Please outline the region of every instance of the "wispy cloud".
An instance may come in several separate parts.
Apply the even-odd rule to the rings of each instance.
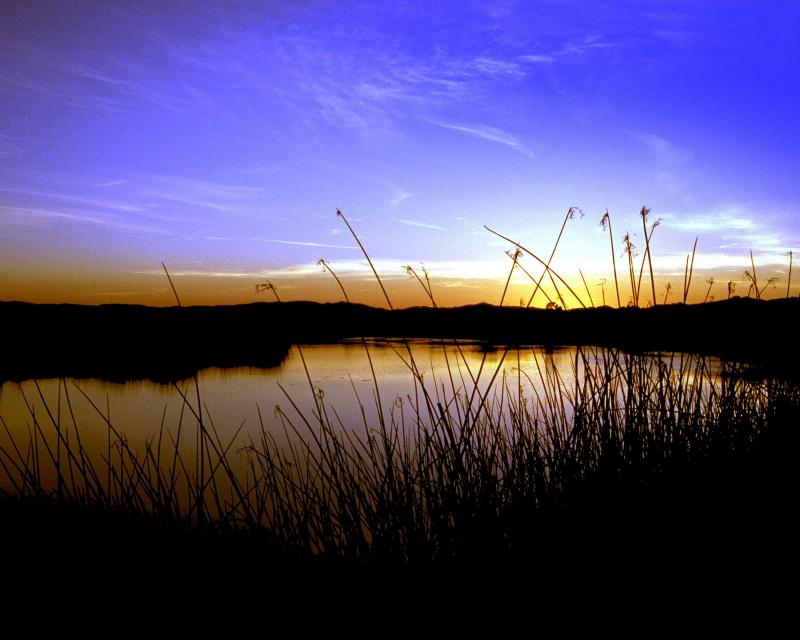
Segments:
[[[502,130],[492,127],[484,125],[473,125],[469,126],[439,122],[435,122],[438,126],[463,133],[509,147],[518,152],[531,158],[535,157],[532,151],[511,134]]]
[[[265,210],[266,193],[264,189],[247,185],[223,183],[171,175],[130,174],[126,178],[91,184],[94,188],[105,190],[115,186],[113,193],[120,198],[124,197],[141,205],[162,210],[175,209],[198,216],[197,208],[228,214],[249,214],[257,210],[261,212]],[[98,195],[98,200],[104,196]],[[275,216],[268,216],[274,220]],[[185,205],[180,207],[174,205]]]
[[[431,278],[463,281],[476,280],[494,280],[508,276],[508,260],[468,260],[446,261],[426,260],[425,265]],[[373,264],[382,277],[404,279],[408,277],[404,265],[417,263],[414,258],[399,259],[373,258]],[[320,266],[314,262],[291,265],[262,272],[268,277],[294,277],[320,274]],[[338,260],[332,263],[338,274],[345,274],[350,276],[370,278],[374,277],[370,267],[364,260]]]
[[[421,222],[407,219],[398,219],[398,222],[410,226],[428,229],[435,230],[445,231],[447,229],[441,226],[428,223]]]
[[[485,57],[479,57],[472,62],[475,69],[485,74],[496,76],[508,76],[521,77],[525,75],[524,70],[516,63],[503,60]]]
[[[713,243],[713,250],[745,258],[751,249],[758,254],[776,256],[797,244],[800,238],[777,232],[753,213],[752,207],[736,204],[723,207],[709,213],[691,214],[667,214],[662,216],[671,228],[707,237]],[[733,264],[739,264],[740,260],[735,260]]]
[[[5,43],[6,53],[24,62],[4,70],[0,80],[13,92],[59,100],[59,105],[77,109],[90,109],[131,114],[142,101],[175,113],[185,114],[208,102],[196,89],[185,82],[175,82],[171,74],[176,71],[177,61],[164,58],[164,51],[151,50],[149,54],[159,56],[161,64],[146,63],[131,56],[121,55],[106,43],[94,42],[105,54],[89,56],[77,49],[64,50],[58,42],[41,42],[34,44],[18,40]]]
[[[638,137],[648,150],[656,161],[665,164],[683,164],[689,162],[693,157],[693,153],[680,147],[661,136],[651,133],[640,133]]]
[[[6,193],[30,196],[46,200],[54,200],[74,203],[94,207],[100,209],[129,212],[141,212],[146,209],[138,205],[116,201],[83,197],[70,194],[22,189],[16,189],[0,188],[0,193]]]
[[[201,239],[211,241],[236,242],[253,242],[279,244],[287,245],[313,247],[329,248],[353,250],[358,250],[358,247],[351,245],[343,245],[324,243],[309,241],[297,241],[256,237],[206,236]]]
[[[406,200],[412,196],[412,194],[407,192],[400,189],[395,189],[397,196],[389,201],[391,205],[395,206]]]
[[[678,217],[671,215],[665,215],[664,219],[669,221],[671,227],[682,231],[699,232],[716,232],[728,230],[744,230],[751,231],[757,228],[755,221],[751,218],[744,216],[737,211],[726,213],[705,214],[683,217]]]
[[[553,62],[557,59],[555,55],[543,54],[529,54],[531,55],[525,55],[519,56],[520,60],[527,62],[539,64],[544,64]]]
[[[584,55],[591,51],[610,49],[616,48],[620,46],[619,42],[607,40],[596,34],[591,34],[579,39],[573,39],[569,40],[559,47],[543,53],[537,53],[521,55],[517,56],[517,59],[524,62],[535,64],[553,63],[559,60],[565,60],[574,59]]]
[[[565,45],[561,51],[563,54],[575,54],[582,55],[588,51],[600,49],[608,49],[618,47],[620,43],[602,39],[602,37],[596,34],[590,34],[579,40],[570,42]]]
[[[93,185],[94,187],[99,188],[104,188],[114,186],[118,186],[126,183],[126,180],[120,180],[109,181]]]
[[[266,270],[260,271],[211,270],[195,269],[170,269],[169,273],[171,277],[193,277],[216,278],[260,278],[269,276],[270,272]],[[140,275],[149,275],[163,277],[164,273],[163,269],[154,269],[150,270],[129,271],[128,273]]]
[[[133,223],[108,216],[96,215],[79,212],[47,208],[0,206],[0,212],[6,215],[0,218],[0,223],[6,223],[18,225],[28,224],[45,218],[64,220],[84,224],[105,227],[127,232],[133,232],[181,237],[187,237],[181,234],[171,232],[158,226]]]
[[[696,42],[699,38],[699,34],[693,31],[682,29],[662,29],[653,31],[654,36],[674,46],[681,47],[688,46]]]
[[[303,241],[294,241],[274,239],[251,238],[252,240],[260,242],[272,243],[301,246],[314,247],[330,248],[354,250],[358,250],[358,247],[349,245],[341,245]]]

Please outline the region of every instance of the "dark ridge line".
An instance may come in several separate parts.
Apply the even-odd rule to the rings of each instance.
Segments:
[[[599,308],[560,310],[493,306],[485,303],[456,307],[413,307],[391,310],[355,303],[267,302],[222,306],[154,307],[122,304],[89,305],[0,302],[0,325],[6,334],[0,364],[0,381],[50,377],[84,377],[116,381],[142,379],[169,382],[189,377],[201,368],[245,366],[262,367],[278,366],[294,343],[327,343],[349,338],[371,337],[444,338],[479,340],[487,345],[604,346],[633,351],[695,352],[762,365],[788,374],[796,371],[800,347],[795,336],[800,322],[800,298],[759,300],[739,297],[728,300],[688,305],[680,303],[646,308]]]

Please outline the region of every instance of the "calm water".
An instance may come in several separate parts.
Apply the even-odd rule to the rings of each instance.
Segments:
[[[369,360],[361,342],[293,347],[281,366],[270,369],[205,369],[197,375],[203,419],[213,425],[223,443],[232,440],[241,427],[234,449],[260,437],[262,427],[280,441],[286,440],[284,425],[290,421],[302,430],[305,426],[301,414],[313,424],[318,398],[322,398],[331,422],[359,432],[377,425],[377,400]],[[77,424],[84,447],[93,452],[104,452],[108,442],[107,418],[135,449],[160,432],[176,435],[179,427],[184,434],[196,433],[196,421],[178,389],[184,392],[194,412],[198,406],[194,380],[186,381],[173,386],[141,381],[117,384],[93,380],[44,380],[2,384],[0,388],[0,415],[17,443],[28,443],[35,419],[51,434],[54,422],[69,433]],[[414,340],[408,347],[434,401],[445,403],[455,395],[473,391],[475,378],[483,390],[496,375],[495,390],[504,382],[515,394],[520,387],[528,398],[542,385],[542,376],[561,376],[567,387],[574,382],[575,347],[548,351],[540,347],[487,351],[472,343],[463,343],[458,347]],[[408,348],[400,342],[370,343],[369,353],[375,370],[384,414],[407,420],[421,396],[410,372]],[[8,433],[0,432],[0,444],[7,448],[13,445]],[[281,423],[275,408],[279,406],[287,418]],[[191,435],[183,435],[185,441],[191,445]]]
[[[298,417],[292,402],[310,419],[316,406],[309,383],[309,376],[316,394],[323,397],[327,407],[334,409],[345,426],[356,428],[365,423],[356,394],[365,408],[368,424],[374,425],[376,415],[375,386],[364,346],[359,342],[303,346],[302,351],[308,371],[307,377],[298,347],[294,347],[280,366],[268,369],[242,368],[227,369],[209,368],[198,373],[201,404],[206,415],[221,434],[232,435],[244,421],[243,433],[260,431],[259,410],[266,427],[276,427],[275,408],[279,405],[289,416]],[[41,423],[52,423],[47,410],[63,423],[72,424],[68,396],[76,422],[89,436],[96,431],[105,439],[105,415],[110,415],[112,424],[132,438],[150,436],[158,432],[163,417],[165,427],[177,425],[182,411],[191,416],[176,386],[143,381],[132,381],[122,384],[93,380],[68,380],[49,379],[29,381],[20,384],[8,382],[0,386],[0,414],[13,431],[32,423],[31,409]],[[485,388],[503,358],[503,349],[487,352],[474,343],[463,343],[458,350],[451,344],[446,347],[421,341],[412,341],[409,346],[427,387],[445,385],[447,397],[464,386],[471,390],[480,370],[479,387]],[[408,352],[401,342],[370,342],[369,350],[383,404],[386,411],[397,398],[416,399],[414,379],[408,366]],[[548,351],[534,347],[508,351],[498,375],[512,376],[516,382],[518,365],[529,376],[547,362],[569,376],[575,349]],[[177,384],[196,410],[197,398],[193,379]],[[530,384],[523,375],[522,382]]]

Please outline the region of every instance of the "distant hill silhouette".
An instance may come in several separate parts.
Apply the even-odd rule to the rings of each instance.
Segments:
[[[800,323],[800,298],[764,301],[747,298],[734,298],[724,301],[693,305],[673,304],[641,309],[605,307],[564,311],[502,307],[484,304],[450,308],[417,307],[391,311],[358,304],[301,302],[257,303],[242,305],[156,308],[132,305],[44,305],[16,302],[0,302],[0,310],[6,345],[0,364],[0,379],[20,380],[35,377],[93,377],[110,380],[147,378],[164,382],[185,378],[208,366],[276,366],[287,354],[291,343],[320,343],[360,337],[452,338],[481,340],[489,344],[593,345],[617,347],[634,351],[650,350],[698,352],[795,371],[800,350],[795,334]]]

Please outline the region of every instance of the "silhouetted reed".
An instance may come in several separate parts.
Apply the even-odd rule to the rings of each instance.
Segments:
[[[615,253],[615,249],[613,241],[613,233],[611,223],[611,218],[607,209],[605,213],[602,217],[600,223],[604,230],[605,230],[607,224],[608,226],[611,249],[612,263],[614,276],[614,280],[617,299],[618,304],[618,308],[622,308],[617,274]]]
[[[651,282],[653,306],[657,305],[655,286],[654,273],[652,263],[651,247],[650,245],[654,231],[660,224],[661,220],[659,219],[652,223],[650,232],[647,231],[647,217],[651,209],[643,206],[640,213],[643,226],[643,231],[646,243],[645,256],[642,261],[642,266],[639,277],[639,285],[636,286],[638,291],[641,281],[642,273],[644,266],[644,259],[647,258]]]
[[[686,304],[689,294],[693,273],[693,269],[698,238],[696,238],[694,242],[691,257],[687,255],[684,277],[683,303]]]

